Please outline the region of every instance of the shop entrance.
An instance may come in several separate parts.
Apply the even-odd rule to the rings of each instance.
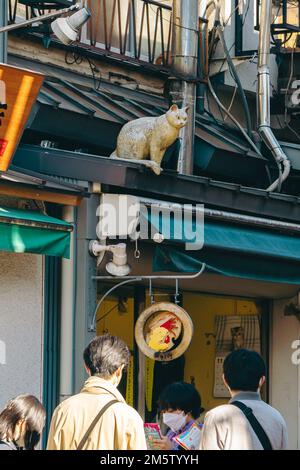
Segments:
[[[259,351],[268,363],[268,303],[264,300],[183,291],[181,298],[182,306],[191,316],[194,326],[194,335],[190,346],[184,355],[174,361],[163,363],[146,358],[144,366],[145,412],[145,420],[149,422],[155,420],[158,396],[165,386],[175,381],[185,381],[194,384],[202,396],[202,407],[207,410],[227,402],[228,398],[226,391],[222,386],[221,380],[222,360],[233,348],[246,347]],[[134,339],[134,327],[138,312],[142,310],[137,303],[142,303],[142,309],[150,306],[151,300],[146,289],[142,287],[127,287],[119,289],[103,303],[97,314],[97,335],[108,333],[121,337],[128,345],[132,353],[132,361],[128,371],[119,387],[121,392],[131,406],[138,408],[138,391],[139,387],[138,376],[138,349]],[[174,302],[173,292],[167,289],[155,289],[155,302]],[[102,285],[98,293],[98,301],[109,287]],[[268,400],[268,390],[264,389],[264,399]]]

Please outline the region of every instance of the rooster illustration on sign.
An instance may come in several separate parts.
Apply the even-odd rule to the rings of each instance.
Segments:
[[[145,336],[146,342],[151,349],[158,352],[163,352],[168,351],[173,348],[175,342],[179,337],[181,333],[182,327],[181,322],[177,316],[169,312],[165,311],[166,312],[160,312],[152,316],[148,321],[145,326]]]

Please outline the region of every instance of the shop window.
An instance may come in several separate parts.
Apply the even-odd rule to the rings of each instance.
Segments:
[[[218,380],[221,372],[217,370],[216,357],[225,356],[233,349],[243,347],[258,350],[268,363],[268,309],[266,303],[255,299],[240,298],[209,294],[200,294],[183,290],[180,300],[183,307],[191,317],[194,325],[194,335],[191,343],[184,355],[173,361],[167,362],[160,362],[145,358],[145,418],[146,422],[154,421],[157,414],[157,401],[162,389],[172,382],[183,381],[194,384],[202,396],[202,404],[206,411],[214,407],[228,402],[228,396],[218,386]],[[105,300],[97,314],[97,335],[108,333],[121,337],[128,345],[132,352],[133,362],[119,389],[130,405],[137,406],[138,386],[138,350],[134,340],[134,331],[138,308],[135,289],[126,287],[115,291],[114,295]],[[142,310],[150,306],[151,302],[174,302],[174,292],[168,289],[157,288],[152,300],[147,290],[142,304]],[[110,287],[102,285],[99,289],[98,300]],[[268,400],[267,385],[263,391],[264,400]]]

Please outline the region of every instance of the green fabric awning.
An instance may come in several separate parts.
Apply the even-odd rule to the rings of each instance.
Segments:
[[[15,208],[0,207],[0,250],[5,251],[19,253],[32,253],[69,258],[70,254],[70,233],[73,229],[72,225],[60,220],[38,212],[13,209]]]
[[[180,242],[178,236],[172,236],[170,241],[177,242],[170,245],[162,245],[156,248],[153,263],[153,271],[169,271],[185,273],[192,273],[200,270],[202,263],[206,263],[208,271],[226,276],[280,283],[300,284],[300,236],[276,231],[246,226],[206,220],[204,226],[204,247],[200,250],[191,251],[186,249],[184,244],[191,241],[191,228],[195,231],[195,220],[192,227],[184,231],[189,237],[185,237],[183,232]],[[151,223],[160,233],[164,234],[164,225],[161,217],[152,219],[150,214],[148,218]],[[174,217],[171,221],[171,235],[181,231],[176,228],[176,224],[183,224]]]

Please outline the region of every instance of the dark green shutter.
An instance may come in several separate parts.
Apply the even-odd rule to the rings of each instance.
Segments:
[[[55,257],[51,257],[45,256],[45,289],[44,312],[44,365],[43,388],[43,403],[45,407],[47,415],[46,420],[46,425],[43,437],[43,448],[46,447],[47,440],[52,414],[59,401],[59,396],[60,354],[60,308],[61,294],[60,290],[61,282],[61,258]]]

